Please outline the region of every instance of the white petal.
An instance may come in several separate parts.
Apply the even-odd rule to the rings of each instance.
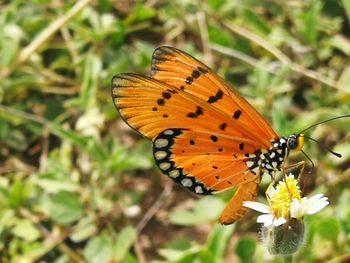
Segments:
[[[286,223],[286,219],[282,217],[281,217],[277,219],[274,219],[273,222],[274,226],[276,226],[276,227],[285,223]]]
[[[328,201],[324,201],[322,202],[318,202],[313,204],[307,209],[306,214],[312,214],[316,213],[321,210],[329,204],[329,202]]]
[[[314,200],[321,199],[324,195],[325,194],[317,194],[308,199],[311,200],[309,201]]]
[[[270,211],[269,206],[266,205],[258,202],[250,201],[244,201],[243,204],[243,206],[254,210],[262,213],[269,213]]]
[[[299,219],[303,216],[301,214],[300,216],[301,208],[299,201],[297,199],[293,199],[291,205],[290,210],[290,214],[292,218],[295,218]]]
[[[270,214],[262,214],[264,215],[260,215],[257,219],[258,224],[259,223],[263,223],[265,227],[272,225],[273,221],[273,216]]]

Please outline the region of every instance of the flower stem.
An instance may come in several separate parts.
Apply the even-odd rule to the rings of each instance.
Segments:
[[[285,255],[284,257],[283,255],[284,262],[287,263],[293,263],[294,262],[293,259],[292,255]]]

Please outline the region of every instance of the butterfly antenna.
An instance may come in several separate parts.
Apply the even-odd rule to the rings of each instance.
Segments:
[[[311,174],[315,166],[314,163],[310,157],[302,150],[301,151],[306,157],[310,162],[312,166],[310,171],[306,172],[309,174]]]
[[[304,132],[314,127],[324,123],[339,119],[346,118],[350,117],[350,114],[346,114],[348,115],[344,115],[335,117],[325,120],[322,121],[314,124],[306,128],[297,134],[305,133]]]
[[[300,136],[304,136],[303,137],[315,142],[321,146],[321,147],[325,149],[332,154],[339,158],[343,157],[342,156],[341,154],[333,151],[329,148],[315,139],[311,137],[307,136],[303,134],[304,135],[300,135]],[[310,158],[303,152],[310,161],[312,162]]]

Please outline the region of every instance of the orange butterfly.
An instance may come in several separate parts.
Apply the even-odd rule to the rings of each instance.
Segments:
[[[255,109],[242,97],[228,86],[223,79],[206,66],[191,56],[175,48],[163,46],[156,49],[152,58],[152,78],[128,73],[115,75],[112,80],[112,95],[114,103],[122,118],[133,128],[153,142],[153,153],[155,161],[162,172],[179,184],[197,194],[206,195],[237,187],[237,191],[221,215],[219,221],[224,224],[231,224],[244,215],[245,209],[242,205],[243,201],[255,199],[262,174],[265,172],[273,176],[276,171],[283,169],[285,160],[291,150],[301,150],[304,142],[304,137],[301,133],[292,135],[288,137],[279,137],[271,127]]]

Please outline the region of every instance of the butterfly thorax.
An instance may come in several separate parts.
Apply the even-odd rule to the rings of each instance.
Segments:
[[[288,138],[281,137],[276,139],[271,140],[271,146],[267,149],[263,149],[255,152],[255,154],[246,154],[247,159],[246,160],[246,164],[251,172],[254,174],[262,174],[265,172],[272,176],[276,171],[280,170],[283,164],[288,156],[290,151],[287,145]]]

